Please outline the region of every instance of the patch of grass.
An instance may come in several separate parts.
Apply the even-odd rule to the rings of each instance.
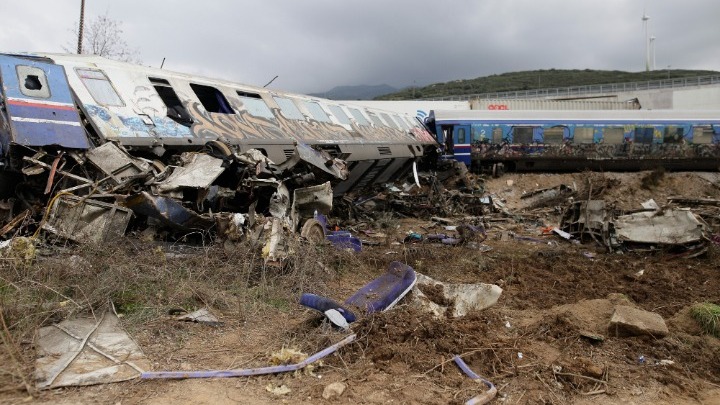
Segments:
[[[698,322],[705,333],[720,338],[720,305],[707,302],[693,305],[691,308],[691,316]]]

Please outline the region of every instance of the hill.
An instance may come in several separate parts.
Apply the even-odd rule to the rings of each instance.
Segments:
[[[407,88],[397,92],[376,97],[375,100],[401,100],[425,98],[435,98],[464,95],[512,91],[605,84],[669,79],[720,74],[716,71],[694,70],[659,70],[648,72],[635,72],[591,70],[569,70],[549,69],[506,73],[464,80],[457,80],[444,83],[439,83],[417,88]]]
[[[338,86],[324,93],[315,93],[309,95],[335,100],[371,100],[379,96],[385,95],[389,93],[399,92],[397,88],[384,84],[379,85],[368,85],[346,86]]]

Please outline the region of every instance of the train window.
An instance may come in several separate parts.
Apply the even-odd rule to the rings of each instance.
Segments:
[[[193,123],[193,119],[187,110],[182,104],[179,98],[167,80],[158,78],[148,77],[149,80],[166,106],[167,110],[167,116],[182,125],[189,126]]]
[[[189,84],[203,106],[209,113],[234,114],[235,112],[230,106],[224,95],[219,90],[213,87],[191,83]]]
[[[106,106],[124,106],[124,103],[103,71],[92,69],[83,69],[79,68],[75,71],[93,98],[98,104]]]
[[[320,122],[332,122],[328,116],[322,108],[317,102],[301,101],[301,102],[305,107],[313,118]]]
[[[370,123],[365,117],[360,110],[353,108],[348,108],[350,112],[359,125],[364,126],[368,126],[371,124]]]
[[[574,133],[574,143],[583,144],[589,144],[594,143],[594,127],[576,127]]]
[[[564,127],[551,127],[549,128],[545,128],[543,132],[543,139],[544,143],[551,144],[562,144],[564,139]]]
[[[654,132],[654,127],[636,127],[634,133],[634,142],[637,144],[652,144],[653,140]]]
[[[676,126],[666,126],[663,135],[663,143],[682,143],[684,135],[684,128]]]
[[[456,132],[457,136],[457,144],[463,144],[467,143],[467,139],[466,128],[460,127],[461,128],[457,128]]]
[[[417,119],[410,119],[406,117],[402,117],[410,129],[414,128],[418,124]]]
[[[305,118],[304,116],[297,107],[290,99],[274,96],[274,99],[280,108],[283,116],[289,119],[300,120],[304,120]]]
[[[387,124],[387,126],[392,127],[390,128],[400,129],[400,128],[389,115],[385,113],[381,113],[380,115]]]
[[[513,143],[518,144],[531,144],[533,140],[533,127],[513,127]]]
[[[605,127],[602,131],[603,131],[603,143],[608,144],[624,144],[624,128]]]
[[[18,65],[16,68],[17,75],[20,86],[20,90],[24,95],[37,98],[50,98],[50,91],[45,73],[41,68],[22,65]]]
[[[480,125],[474,124],[471,127],[471,142],[479,142],[485,138],[484,134],[485,134],[486,129],[481,127]]]
[[[713,130],[711,126],[694,126],[693,129],[693,144],[711,144],[713,139],[713,134],[714,134]]]
[[[351,123],[350,119],[340,106],[334,105],[330,105],[328,106],[333,115],[337,118],[340,123],[346,125],[350,125]]]
[[[272,119],[276,119],[273,113],[259,94],[237,91],[237,93],[240,99],[248,113],[254,116],[263,118]]]
[[[501,127],[494,127],[492,131],[492,142],[496,144],[499,144],[503,142],[503,132]]]
[[[378,116],[371,112],[368,112],[368,115],[373,123],[378,127],[382,126],[384,125]]]

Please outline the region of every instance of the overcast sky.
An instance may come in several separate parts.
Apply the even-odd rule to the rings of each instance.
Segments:
[[[138,51],[143,64],[158,67],[166,57],[164,68],[262,86],[276,76],[280,76],[268,87],[295,92],[322,92],[338,85],[385,84],[400,87],[472,78],[514,71],[557,68],[640,71],[645,69],[645,36],[641,19],[644,8],[650,17],[650,34],[655,36],[656,68],[720,70],[720,1],[711,0],[390,0],[341,1],[337,0],[86,0],[86,21],[103,14],[122,22],[124,40]],[[79,18],[80,0],[1,0],[0,51],[61,52],[75,42],[72,32]]]

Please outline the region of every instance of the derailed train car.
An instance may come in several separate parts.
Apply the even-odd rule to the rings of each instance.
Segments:
[[[2,173],[0,200],[7,221],[16,217],[12,213],[24,208],[35,213],[42,211],[41,204],[60,193],[118,201],[139,215],[149,215],[184,229],[207,228],[208,213],[262,211],[285,215],[290,207],[277,207],[278,200],[287,204],[296,189],[332,182],[331,193],[337,197],[351,189],[394,180],[412,169],[413,164],[436,147],[436,141],[421,123],[412,117],[305,96],[119,62],[95,56],[58,54],[0,54],[0,137]],[[258,191],[268,185],[269,192]]]
[[[642,170],[660,167],[682,170],[718,170],[720,166],[720,113],[711,111],[645,110],[568,111],[432,111],[426,123],[444,146],[443,157],[463,161],[475,171],[489,170],[530,171],[611,170]]]

